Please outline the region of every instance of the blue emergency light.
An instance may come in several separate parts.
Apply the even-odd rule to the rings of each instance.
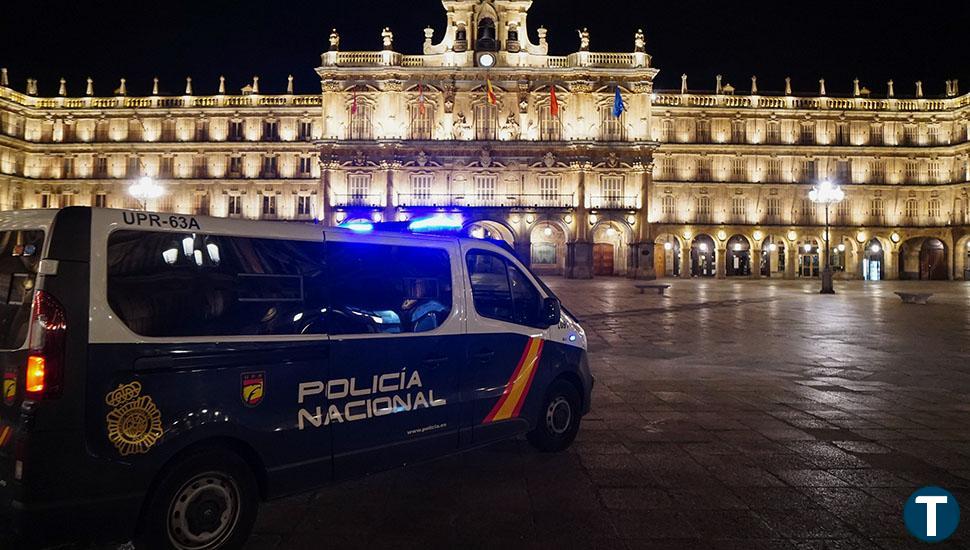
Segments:
[[[364,219],[355,219],[346,221],[337,226],[359,233],[366,233],[374,231],[379,231],[403,233],[416,233],[457,235],[463,230],[463,222],[461,216],[454,214],[436,214],[428,216],[415,218],[406,222],[382,222],[374,223]]]

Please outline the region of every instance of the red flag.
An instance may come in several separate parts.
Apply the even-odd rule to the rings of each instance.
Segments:
[[[559,104],[557,99],[555,86],[554,85],[550,87],[550,114],[554,117],[558,117],[559,113]]]
[[[358,108],[356,89],[356,87],[354,87],[353,92],[353,98],[351,108],[351,113],[352,115],[356,115]]]
[[[492,85],[490,79],[486,78],[487,90],[487,98],[489,103],[493,105],[497,105],[497,98],[494,92],[494,90]]]
[[[425,102],[425,98],[423,90],[423,84],[419,84],[419,114],[424,115],[426,111]]]

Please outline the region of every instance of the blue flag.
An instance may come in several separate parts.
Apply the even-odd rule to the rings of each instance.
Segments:
[[[614,103],[612,113],[614,117],[619,118],[626,109],[625,105],[622,98],[619,86],[615,86],[615,92]]]

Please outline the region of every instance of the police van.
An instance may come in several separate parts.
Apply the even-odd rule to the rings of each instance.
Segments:
[[[434,218],[411,220],[402,231],[383,231],[366,223],[348,228],[327,228],[312,224],[264,222],[81,207],[0,213],[0,370],[3,382],[0,409],[0,514],[16,548],[51,540],[135,540],[138,547],[189,550],[237,548],[249,537],[259,502],[399,465],[456,452],[522,434],[540,451],[561,451],[571,444],[589,407],[593,380],[587,364],[585,332],[546,286],[501,245],[482,240],[426,234],[437,226]]]

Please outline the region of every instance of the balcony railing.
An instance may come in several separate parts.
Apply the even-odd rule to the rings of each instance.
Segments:
[[[343,194],[334,194],[335,206],[349,206],[372,207],[379,207],[383,206],[383,197],[379,195],[344,194]]]
[[[397,205],[404,207],[424,206],[433,207],[455,206],[460,207],[494,207],[543,208],[570,208],[576,205],[575,194],[498,194],[480,195],[475,193],[457,194],[406,194],[402,193],[397,195]]]
[[[635,209],[639,207],[639,199],[638,195],[630,196],[590,196],[590,208],[599,209]]]

